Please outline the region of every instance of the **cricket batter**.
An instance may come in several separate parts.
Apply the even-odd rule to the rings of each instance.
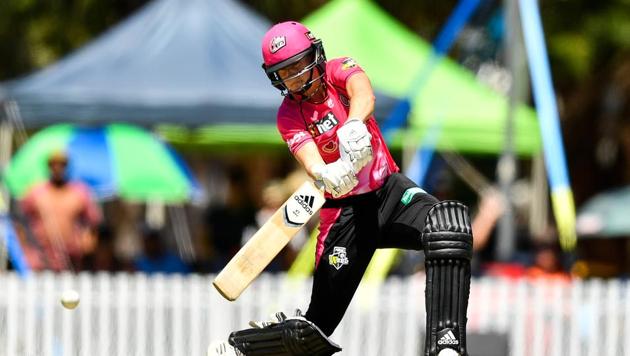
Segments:
[[[253,323],[254,328],[233,332],[228,341],[239,355],[330,355],[342,349],[328,338],[340,322],[376,249],[381,248],[395,248],[423,250],[426,256],[426,355],[466,355],[466,317],[470,280],[470,262],[472,251],[472,234],[467,207],[456,201],[439,201],[424,191],[402,174],[390,154],[373,115],[375,99],[369,79],[359,65],[351,58],[326,59],[322,43],[301,23],[290,21],[277,24],[266,33],[262,42],[263,68],[273,86],[280,90],[284,98],[277,115],[277,126],[290,151],[312,177],[325,183],[326,202],[320,212],[320,228],[316,251],[316,264],[310,304],[305,314],[288,318],[280,313],[276,322]]]

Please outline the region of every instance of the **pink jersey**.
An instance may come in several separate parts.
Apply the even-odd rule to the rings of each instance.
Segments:
[[[331,60],[326,63],[326,74],[324,78],[326,84],[327,98],[323,103],[315,104],[304,101],[299,102],[286,97],[278,110],[277,123],[278,129],[282,137],[289,147],[290,151],[294,154],[305,144],[309,142],[315,142],[323,159],[327,163],[331,163],[340,158],[336,130],[343,125],[347,119],[350,106],[349,96],[346,89],[346,82],[352,74],[364,72],[352,58],[339,58]],[[357,174],[358,184],[347,196],[366,193],[380,188],[389,174],[400,171],[389,152],[375,119],[372,115],[366,122],[368,130],[372,136],[373,160]],[[331,198],[327,192],[326,197]]]

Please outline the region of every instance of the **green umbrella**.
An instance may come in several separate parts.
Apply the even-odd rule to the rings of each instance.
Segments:
[[[69,158],[68,173],[71,179],[81,180],[90,186],[98,198],[104,199],[116,195],[128,200],[139,201],[158,200],[169,203],[181,202],[192,198],[200,193],[199,186],[192,177],[189,170],[172,149],[152,134],[140,128],[124,124],[114,124],[96,127],[83,127],[67,124],[61,124],[49,127],[37,133],[18,150],[8,165],[4,178],[6,184],[14,197],[21,198],[33,184],[47,179],[48,173],[46,162],[50,153],[56,150],[65,150]]]
[[[630,236],[630,186],[601,193],[588,200],[579,210],[576,227],[578,234],[582,237],[592,236],[605,237],[621,237]]]

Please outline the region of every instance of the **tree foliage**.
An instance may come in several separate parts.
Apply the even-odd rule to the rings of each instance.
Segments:
[[[8,79],[42,67],[56,60],[65,54],[74,50],[145,4],[148,0],[5,0],[0,2],[0,79]],[[588,78],[590,74],[603,67],[610,67],[627,56],[630,46],[630,0],[567,0],[563,1],[543,1],[541,6],[547,39],[555,76],[561,87],[573,87]],[[375,0],[380,6],[421,36],[429,40],[435,37],[440,28],[456,4],[456,0],[434,1]],[[246,4],[273,21],[300,19],[326,3],[326,0],[241,0]],[[486,0],[484,4],[496,7],[502,2],[496,0]]]
[[[49,64],[82,45],[120,20],[135,10],[146,1],[142,0],[2,0],[0,4],[0,80],[13,78]]]

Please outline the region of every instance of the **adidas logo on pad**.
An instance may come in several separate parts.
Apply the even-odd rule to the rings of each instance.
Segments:
[[[452,330],[448,330],[438,341],[438,345],[457,345],[460,343],[459,342],[453,333]]]

